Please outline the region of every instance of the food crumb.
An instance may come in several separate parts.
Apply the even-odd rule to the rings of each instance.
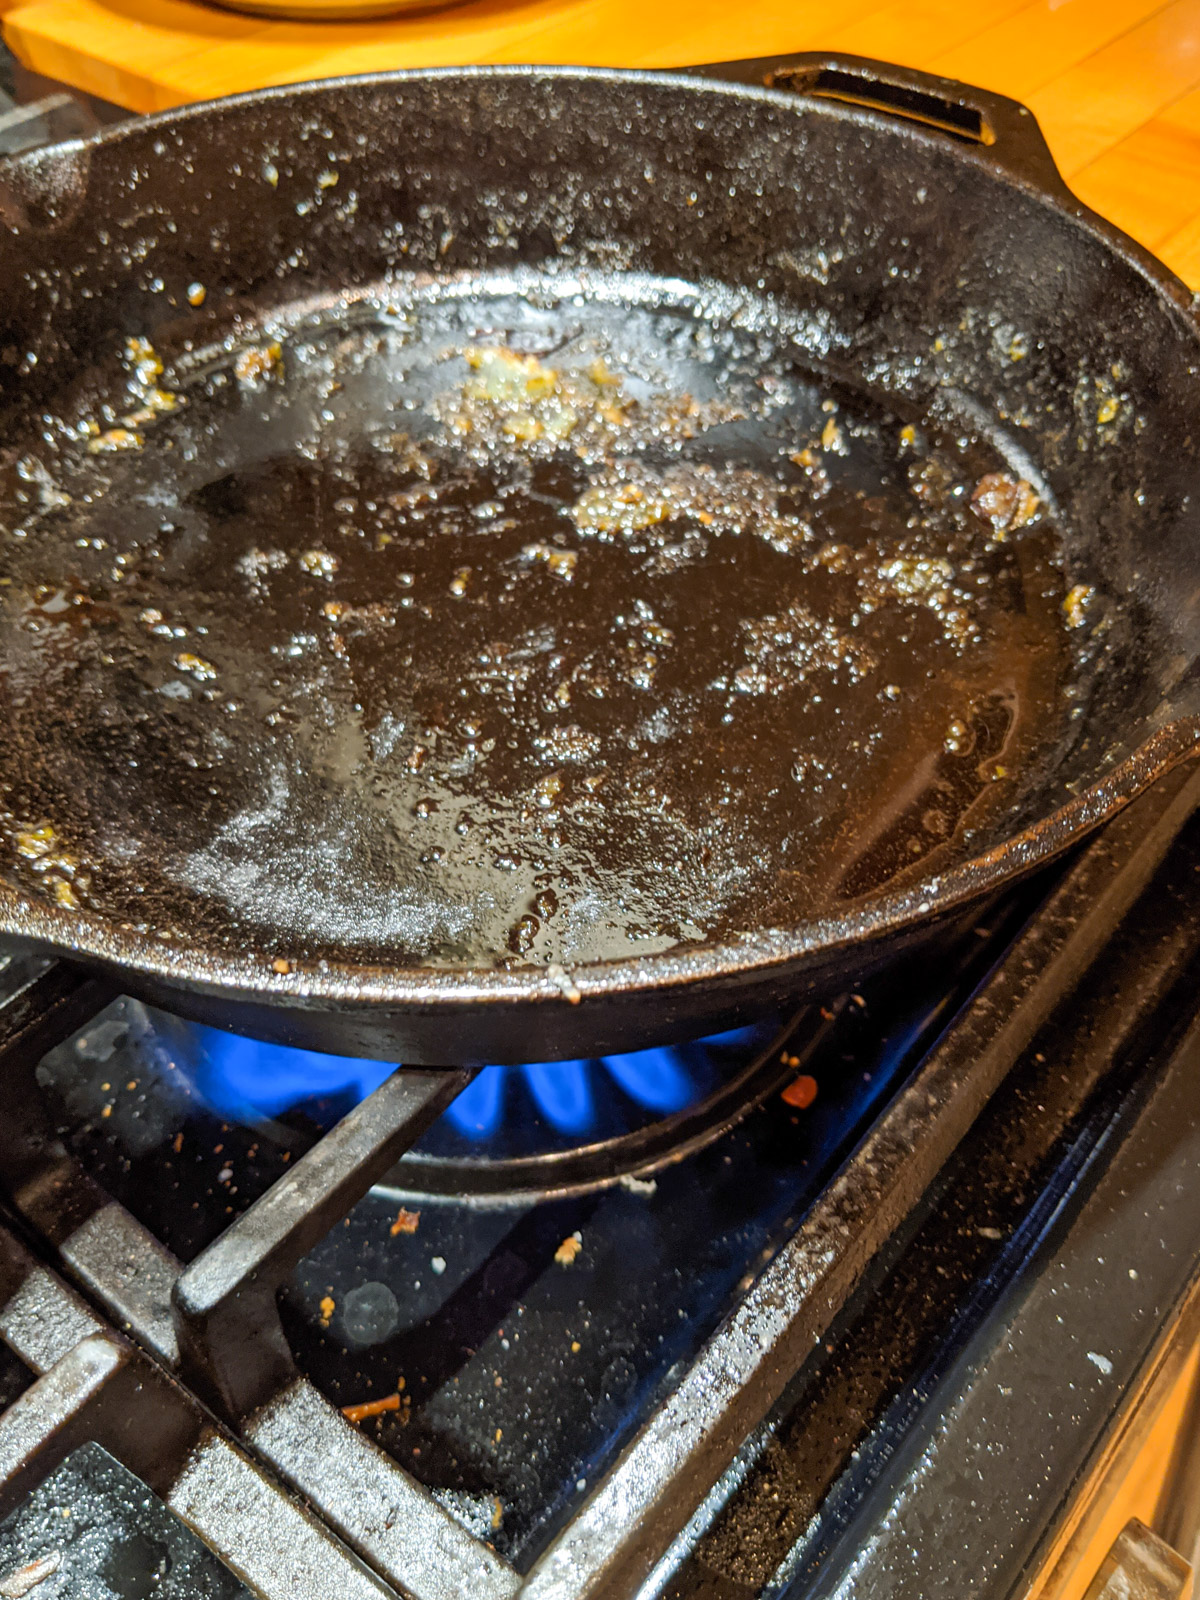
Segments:
[[[582,1246],[582,1238],[578,1231],[563,1240],[555,1252],[554,1259],[556,1263],[564,1267],[572,1264],[580,1253]]]
[[[394,1237],[401,1234],[412,1235],[417,1232],[420,1221],[420,1210],[410,1211],[402,1207],[398,1212],[397,1216],[390,1228],[390,1234]]]
[[[291,962],[285,958],[278,957],[273,959],[272,964],[272,970],[279,975],[285,975],[291,971]]]
[[[818,1084],[816,1079],[809,1075],[800,1075],[782,1091],[781,1098],[789,1105],[799,1109],[805,1109],[812,1105],[818,1095]]]
[[[200,282],[191,282],[186,291],[186,297],[190,306],[197,307],[202,305],[206,297],[206,288]]]
[[[328,1326],[336,1307],[336,1303],[331,1296],[325,1295],[319,1303],[320,1318],[323,1326]]]
[[[578,1353],[581,1349],[581,1345],[579,1341],[573,1340],[570,1347],[572,1353]]]
[[[172,1142],[172,1148],[176,1154],[181,1153],[183,1145],[183,1133],[179,1132],[175,1136]]]
[[[57,1550],[52,1550],[45,1555],[20,1567],[0,1581],[0,1595],[6,1600],[22,1600],[50,1576],[59,1571],[61,1564],[61,1553]],[[69,1515],[69,1511],[64,1511],[64,1515]]]
[[[502,1523],[503,1515],[503,1508],[502,1503],[498,1497],[494,1497],[494,1503],[491,1524],[493,1530],[499,1529]],[[500,1436],[500,1430],[497,1430],[496,1438],[498,1442]]]
[[[400,1410],[401,1401],[399,1393],[397,1392],[380,1399],[347,1406],[341,1408],[343,1416],[349,1421],[356,1424],[375,1416]]]

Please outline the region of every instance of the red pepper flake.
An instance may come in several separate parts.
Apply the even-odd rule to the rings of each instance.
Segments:
[[[782,1091],[781,1098],[789,1105],[799,1109],[805,1109],[812,1105],[818,1095],[818,1084],[816,1079],[808,1075],[800,1075]]]
[[[173,1142],[173,1149],[176,1154],[181,1152],[183,1145],[183,1133],[180,1132],[175,1135]]]
[[[409,1211],[402,1207],[398,1212],[397,1216],[390,1228],[390,1234],[394,1237],[401,1234],[412,1235],[417,1232],[420,1220],[420,1211]]]
[[[398,1392],[380,1399],[343,1407],[342,1414],[351,1422],[356,1424],[373,1417],[400,1409],[400,1396]]]

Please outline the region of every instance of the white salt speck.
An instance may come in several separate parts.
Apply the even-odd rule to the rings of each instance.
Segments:
[[[447,1265],[445,1258],[438,1256],[431,1258],[430,1264],[431,1269],[435,1274],[440,1276],[445,1272]]]
[[[1111,1360],[1100,1353],[1089,1351],[1087,1357],[1099,1370],[1105,1376],[1111,1375],[1113,1368]]]

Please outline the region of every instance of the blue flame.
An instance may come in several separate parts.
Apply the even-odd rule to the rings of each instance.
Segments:
[[[514,1101],[519,1084],[545,1122],[563,1135],[578,1136],[594,1130],[600,1120],[596,1093],[606,1078],[638,1107],[662,1116],[682,1110],[704,1092],[706,1051],[745,1048],[760,1034],[757,1027],[746,1027],[705,1039],[696,1045],[652,1049],[589,1060],[484,1067],[444,1114],[448,1124],[466,1139],[482,1143],[497,1131],[507,1114],[521,1114]],[[363,1100],[395,1070],[394,1064],[317,1053],[256,1041],[198,1024],[188,1028],[192,1046],[191,1074],[197,1091],[209,1107],[223,1118],[244,1121],[276,1116],[311,1098]]]
[[[493,1133],[500,1123],[503,1107],[505,1069],[497,1066],[489,1066],[484,1068],[448,1108],[445,1115],[459,1131],[468,1137],[481,1140]]]
[[[257,1041],[202,1025],[192,1028],[198,1046],[192,1071],[197,1089],[210,1108],[224,1117],[239,1120],[278,1115],[308,1098],[349,1096],[356,1101],[366,1098],[396,1070],[391,1064],[355,1058],[340,1057]]]
[[[637,1053],[603,1058],[602,1065],[625,1092],[645,1107],[667,1115],[682,1109],[693,1099],[693,1085],[680,1051],[672,1049],[655,1049]]]

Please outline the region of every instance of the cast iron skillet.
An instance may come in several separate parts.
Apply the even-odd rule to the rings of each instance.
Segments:
[[[946,918],[1064,850],[1195,748],[1200,732],[1196,321],[1186,287],[1068,194],[1028,112],[999,97],[865,61],[806,56],[681,75],[509,68],[406,73],[260,93],[137,122],[0,166],[0,401],[4,438],[0,930],[119,973],[127,988],[189,1016],[312,1048],[438,1063],[586,1056],[710,1030],[785,999],[851,985]],[[992,472],[1008,480],[997,518],[968,504]]]

